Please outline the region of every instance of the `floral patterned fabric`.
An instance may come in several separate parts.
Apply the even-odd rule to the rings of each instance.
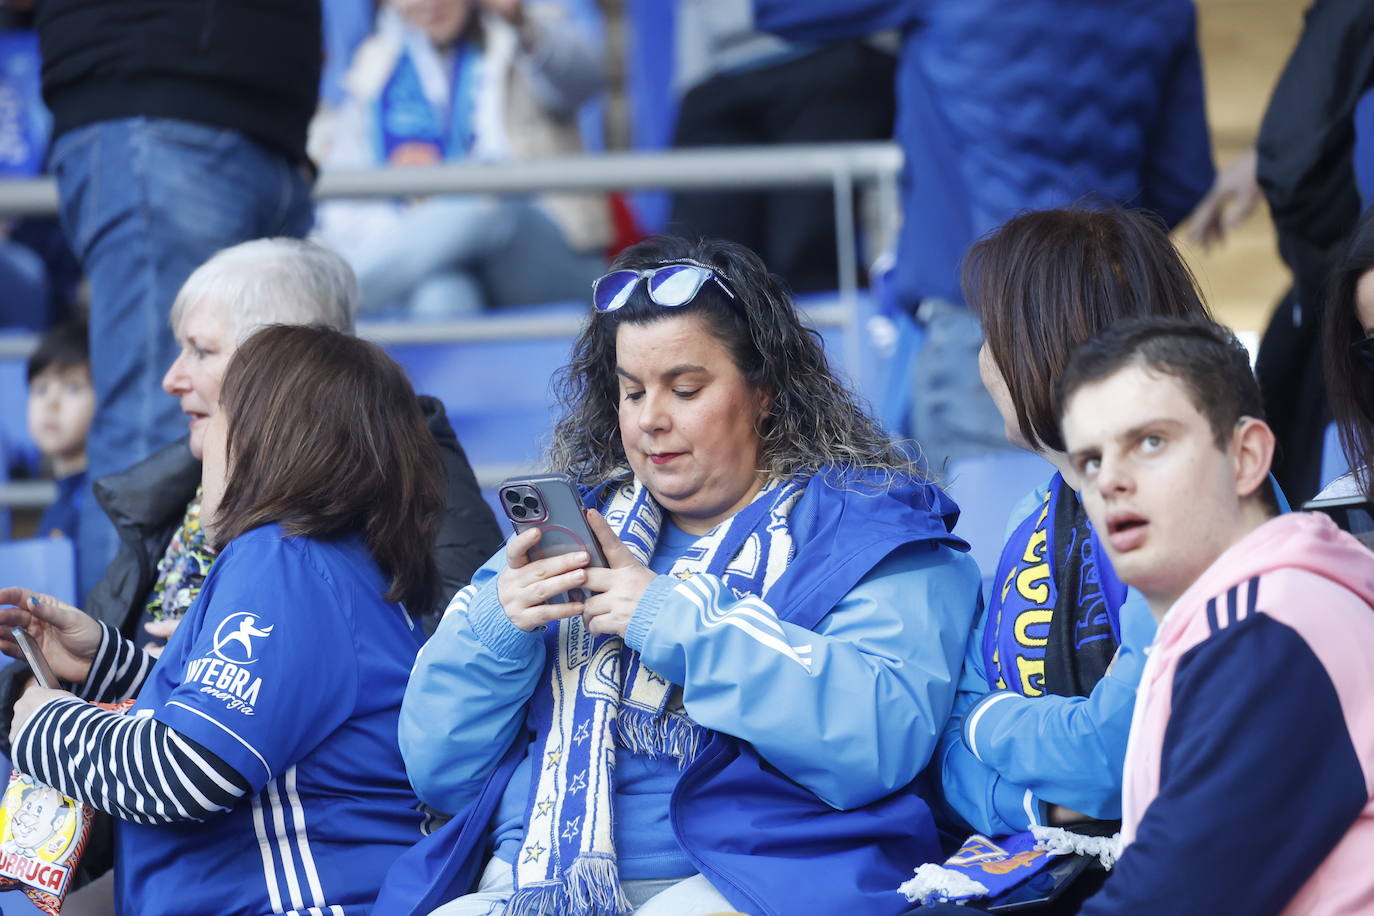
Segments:
[[[199,486],[188,506],[182,522],[174,534],[157,568],[157,577],[144,616],[145,621],[177,620],[182,617],[198,595],[216,555],[208,543],[200,522],[201,492]],[[146,637],[140,632],[139,641]]]

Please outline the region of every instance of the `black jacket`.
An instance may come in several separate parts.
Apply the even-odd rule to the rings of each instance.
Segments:
[[[54,117],[53,136],[94,122],[140,116],[179,119],[236,130],[297,161],[305,161],[306,128],[317,106],[323,53],[320,0],[37,0],[36,22],[43,60],[43,94]]]

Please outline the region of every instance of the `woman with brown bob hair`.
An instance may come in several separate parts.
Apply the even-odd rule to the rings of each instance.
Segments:
[[[1062,209],[1021,214],[972,247],[964,266],[965,297],[982,321],[985,339],[979,358],[982,379],[1003,417],[1009,442],[1045,458],[1056,469],[1047,486],[1030,494],[1013,513],[984,615],[970,640],[955,711],[937,752],[945,798],[957,823],[990,836],[1021,832],[1033,824],[1120,816],[1122,764],[1143,652],[1155,629],[1148,607],[1117,580],[1081,505],[1052,407],[1054,385],[1076,347],[1119,320],[1143,316],[1209,317],[1192,276],[1158,220],[1144,213],[1117,209]]]
[[[421,639],[405,608],[429,602],[437,579],[430,553],[443,504],[443,469],[417,400],[402,370],[374,345],[320,327],[276,326],[261,330],[240,346],[228,366],[218,408],[204,430],[202,517],[219,555],[198,597],[158,661],[77,609],[21,589],[5,589],[0,599],[18,606],[0,613],[0,648],[13,651],[12,627],[26,626],[72,692],[32,687],[15,707],[14,762],[21,771],[117,818],[117,899],[122,910],[142,914],[286,912],[366,913],[392,860],[421,836],[418,803],[405,777],[396,737],[400,702]],[[136,697],[131,715],[123,717],[82,701],[117,702]]]

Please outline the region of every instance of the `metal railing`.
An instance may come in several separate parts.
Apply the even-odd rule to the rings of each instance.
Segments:
[[[834,193],[839,302],[805,309],[812,325],[844,329],[846,363],[857,365],[860,329],[857,305],[859,274],[856,216],[861,202],[876,216],[876,236],[870,248],[880,251],[895,235],[901,215],[896,181],[903,163],[900,148],[890,142],[671,150],[657,153],[622,152],[487,164],[447,164],[427,167],[344,170],[322,173],[313,190],[317,200],[352,198],[396,198],[450,194],[521,194],[557,191],[738,190],[830,186]],[[577,334],[585,318],[568,314],[504,316],[498,314],[438,323],[359,322],[358,335],[382,344],[431,343],[564,337]],[[58,206],[55,181],[46,178],[23,181],[0,181],[0,216],[54,215]],[[0,506],[35,508],[50,502],[55,491],[50,481],[0,482]],[[37,343],[35,334],[0,335],[0,359],[25,358]],[[482,485],[497,482],[510,469],[477,468]]]
[[[877,236],[871,247],[879,251],[895,234],[899,218],[897,178],[903,163],[900,147],[888,142],[672,150],[655,153],[622,152],[485,164],[446,164],[426,167],[343,170],[322,173],[315,187],[316,199],[386,198],[475,193],[516,194],[556,191],[667,190],[743,190],[830,185],[833,190],[840,303],[852,306],[859,282],[855,213],[860,197],[866,197],[876,215]],[[481,319],[436,324],[366,323],[359,328],[362,335],[384,343],[414,343],[537,337],[568,334],[571,319],[485,316]],[[57,212],[57,191],[52,178],[23,181],[0,181],[0,216],[51,215]],[[32,338],[15,336],[0,340],[0,358],[25,355],[33,346]],[[843,325],[846,320],[834,309],[811,314],[822,324]]]

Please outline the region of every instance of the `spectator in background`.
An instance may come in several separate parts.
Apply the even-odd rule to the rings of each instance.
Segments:
[[[694,147],[878,140],[892,137],[894,59],[891,51],[859,38],[830,44],[788,42],[755,29],[751,0],[679,0],[675,6],[675,89],[680,97],[674,147]],[[751,247],[796,293],[835,289],[838,283],[833,192],[829,189],[802,188],[772,191],[681,191],[674,195],[671,228],[676,234],[726,238]]]
[[[1279,252],[1292,274],[1293,284],[1273,313],[1260,344],[1255,365],[1268,419],[1278,442],[1273,474],[1295,503],[1309,499],[1327,482],[1320,480],[1325,429],[1330,419],[1323,379],[1320,319],[1324,287],[1346,238],[1354,228],[1362,208],[1357,176],[1368,164],[1355,163],[1361,105],[1374,85],[1374,5],[1362,0],[1318,0],[1309,7],[1298,42],[1279,76],[1264,116],[1254,150],[1248,150],[1224,169],[1189,230],[1193,240],[1207,246],[1240,223],[1264,194],[1278,235]]]
[[[517,0],[392,0],[380,10],[375,33],[358,48],[344,84],[348,96],[323,133],[324,160],[331,168],[537,158],[581,151],[576,110],[605,86],[600,52],[557,3]],[[321,208],[320,236],[348,258],[358,273],[365,312],[396,306],[416,318],[440,319],[501,306],[584,299],[591,282],[603,271],[612,226],[605,195],[550,194],[538,197],[448,196],[401,202],[335,202]]]
[[[905,153],[903,219],[893,283],[895,296],[925,324],[925,346],[917,361],[913,430],[932,465],[1006,446],[1001,417],[978,381],[979,327],[960,300],[959,265],[972,241],[1023,210],[1062,206],[1091,197],[1156,211],[1170,226],[1184,218],[1209,187],[1213,176],[1192,0],[1128,0],[1107,4],[1070,0],[1035,0],[1014,4],[984,0],[868,0],[840,5],[817,0],[753,0],[758,27],[794,41],[833,41],[895,27],[903,32],[897,75],[897,137]]]
[[[57,179],[64,230],[90,281],[91,371],[98,403],[90,437],[91,479],[129,468],[178,436],[176,406],[160,392],[160,376],[177,354],[167,317],[173,298],[191,271],[220,249],[254,237],[304,234],[311,224],[310,173],[305,151],[306,128],[316,107],[321,59],[320,0],[219,0],[212,4],[177,0],[44,0],[35,10],[43,61],[43,95],[54,119],[50,166]],[[93,499],[83,504],[78,593],[87,594],[116,552],[115,532]]]
[[[0,217],[0,328],[17,328],[43,332],[72,311],[80,274],[55,218],[14,218]],[[33,30],[33,14],[26,3],[20,8],[8,7],[0,0],[0,179],[28,179],[43,173],[52,121],[41,100],[41,63],[37,34]]]
[[[78,529],[78,507],[86,491],[87,439],[96,401],[90,378],[89,354],[86,322],[81,321],[59,325],[44,336],[27,363],[28,396],[27,419],[29,434],[48,463],[58,488],[57,498],[44,511],[37,528],[40,536],[66,536],[74,539]]]

